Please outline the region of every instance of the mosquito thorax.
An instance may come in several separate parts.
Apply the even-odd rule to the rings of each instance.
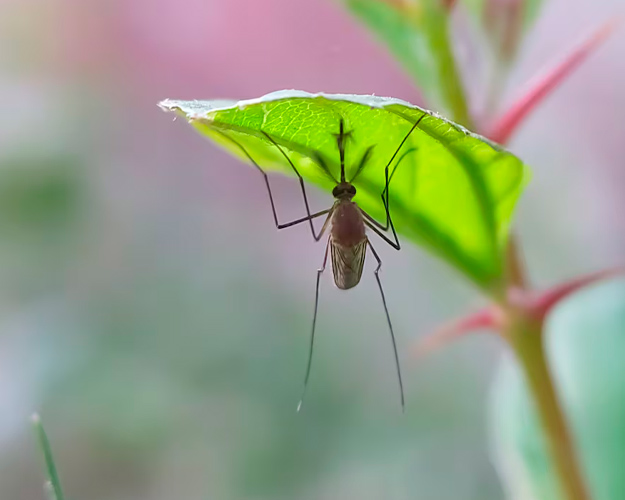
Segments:
[[[346,199],[351,200],[356,194],[356,188],[351,184],[347,182],[342,182],[335,186],[332,193],[335,198],[339,200]]]

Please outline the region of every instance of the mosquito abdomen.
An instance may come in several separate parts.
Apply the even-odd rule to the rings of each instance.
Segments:
[[[330,246],[334,279],[336,286],[340,289],[348,289],[357,285],[361,279],[366,251],[367,238],[365,232],[365,226],[362,214],[356,204],[348,200],[342,200],[336,204],[332,217],[332,226],[330,240]]]
[[[365,237],[365,226],[362,214],[356,203],[346,200],[341,200],[335,205],[332,216],[331,238],[338,244],[344,247],[350,247],[355,246],[361,242]]]

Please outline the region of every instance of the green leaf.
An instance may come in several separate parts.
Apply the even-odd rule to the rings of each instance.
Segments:
[[[315,155],[319,155],[337,179],[339,170],[336,137],[341,117],[354,138],[347,143],[346,159],[348,180],[368,147],[375,146],[367,166],[354,184],[358,191],[354,201],[378,220],[384,221],[385,211],[380,197],[385,185],[385,167],[412,126],[420,117],[425,116],[404,145],[397,158],[411,148],[418,148],[403,160],[390,185],[390,210],[398,232],[429,249],[460,270],[481,287],[495,294],[502,288],[504,249],[513,209],[528,177],[528,171],[519,159],[483,138],[435,114],[400,100],[370,96],[314,94],[299,91],[279,91],[254,100],[244,101],[163,101],[160,105],[163,109],[181,114],[200,132],[249,162],[241,150],[231,139],[243,146],[255,161],[265,169],[293,175],[291,169],[279,152],[263,134],[267,133],[286,151],[305,180],[331,191],[335,184],[319,165]]]
[[[441,0],[422,0],[418,2],[409,2],[382,0],[346,0],[346,4],[353,14],[357,17],[387,45],[389,49],[415,81],[429,106],[449,112],[455,121],[470,127],[471,123],[464,92],[451,47],[448,22],[449,12]]]
[[[32,416],[33,424],[40,447],[44,457],[48,479],[48,483],[45,484],[49,494],[50,500],[64,500],[59,478],[53,456],[49,440],[41,422],[40,416],[36,414]]]
[[[546,330],[546,347],[558,394],[572,431],[583,473],[593,500],[613,500],[625,498],[625,476],[622,471],[625,460],[625,365],[622,360],[625,349],[625,281],[621,279],[583,290],[560,304],[549,317]],[[533,498],[537,500],[564,500],[534,407],[522,374],[513,359],[506,359],[499,369],[492,392],[490,428],[492,436],[494,457],[510,498]]]

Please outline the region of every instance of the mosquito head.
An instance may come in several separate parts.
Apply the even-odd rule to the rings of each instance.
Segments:
[[[356,188],[351,184],[347,182],[342,182],[337,184],[333,190],[332,194],[336,199],[341,200],[345,199],[350,200],[356,195]]]

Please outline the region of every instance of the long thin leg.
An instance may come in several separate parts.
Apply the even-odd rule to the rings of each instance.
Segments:
[[[289,157],[276,141],[264,131],[261,131],[270,142],[274,144],[287,161],[296,175],[298,177],[303,197],[307,215],[307,219],[310,225],[311,233],[315,241],[319,241],[322,235],[323,234],[316,234],[311,215],[305,187],[304,180],[295,166]],[[268,180],[267,183],[268,186]]]
[[[308,211],[308,216],[286,223],[280,223],[278,219],[277,213],[269,181],[269,177],[266,173],[251,156],[247,150],[237,141],[222,131],[217,130],[218,133],[237,146],[263,176],[268,192],[273,216],[276,227],[279,230],[299,224],[309,220],[312,228],[312,219],[316,218],[329,213],[333,209],[327,209],[311,215]],[[315,235],[313,227],[313,236],[317,242],[321,238],[322,233]]]
[[[313,214],[309,217],[307,216],[290,222],[277,225],[277,229],[282,229],[294,226],[303,222],[319,217],[323,215],[328,214],[334,210],[331,208]],[[319,238],[324,234],[320,231],[319,235],[318,233]]]
[[[392,171],[389,176],[388,180],[388,184],[386,184],[385,188],[382,193],[381,196],[383,203],[387,204],[386,196],[388,192],[390,183],[398,167],[404,159],[406,157],[411,153],[416,152],[418,148],[414,147],[409,149],[405,152],[402,155],[394,166]],[[388,220],[385,227],[388,229]]]
[[[395,237],[395,241],[391,240],[386,234],[374,224],[375,222],[371,216],[361,209],[361,211],[365,218],[365,225],[373,231],[382,239],[392,247],[397,250],[400,250],[400,244],[397,237]]]
[[[387,181],[384,189],[381,195],[382,202],[385,208],[386,218],[385,224],[380,223],[371,216],[366,214],[371,223],[375,225],[379,229],[383,231],[388,231],[390,227],[394,229],[390,215],[390,212],[388,208],[388,204],[385,196],[386,196],[389,190],[389,186],[392,179],[398,167],[401,163],[403,159],[411,153],[415,152],[418,148],[411,148],[402,155],[395,165]],[[395,234],[395,239],[397,242],[397,238]]]
[[[313,352],[315,329],[317,316],[319,295],[320,278],[326,267],[330,240],[328,238],[328,242],[326,246],[324,258],[322,266],[317,272],[317,276],[315,294],[315,302],[313,319],[308,360],[303,389],[301,398],[296,411],[299,412],[302,406],[310,374]]]
[[[403,385],[402,379],[399,359],[395,337],[383,289],[379,275],[379,272],[381,268],[382,262],[377,253],[369,241],[368,240],[368,245],[378,264],[376,269],[374,272],[379,288],[383,304],[392,341],[393,348],[399,384],[401,401],[402,411],[405,411],[405,405]]]
[[[412,152],[416,151],[416,148],[411,148],[400,157],[393,170],[390,176],[388,176],[388,166],[386,172],[386,185],[381,195],[381,197],[386,213],[386,220],[385,224],[381,224],[363,210],[363,213],[372,224],[382,231],[388,232],[390,226],[393,236],[394,244],[390,244],[399,251],[400,247],[400,243],[390,214],[389,187],[390,182],[398,166],[405,157]],[[386,241],[390,242],[387,238],[383,237]],[[384,197],[386,192],[386,198]],[[378,231],[377,234],[381,234]]]
[[[419,117],[419,118],[413,125],[409,131],[403,139],[393,155],[389,161],[385,168],[385,178],[386,180],[385,189],[382,194],[383,201],[385,201],[385,205],[387,208],[387,213],[388,215],[389,199],[389,184],[390,180],[388,171],[390,166],[397,155],[409,137],[412,133],[418,126],[423,119],[427,114],[425,113]],[[395,170],[401,161],[405,157],[407,153],[405,153],[400,159],[397,164],[391,176],[395,173]],[[384,200],[384,194],[386,191],[386,197]],[[387,227],[389,222],[387,219]],[[392,228],[392,222],[391,225]]]
[[[414,124],[403,139],[391,158],[385,168],[385,187],[381,195],[382,201],[385,208],[386,216],[386,221],[384,225],[378,222],[366,213],[365,214],[372,224],[376,226],[379,229],[386,232],[391,229],[395,243],[393,246],[398,250],[400,245],[390,214],[389,185],[390,181],[394,175],[397,168],[406,156],[416,150],[416,148],[412,148],[405,152],[399,159],[389,177],[389,168],[392,163],[404,144],[412,133],[426,115],[425,112]]]

